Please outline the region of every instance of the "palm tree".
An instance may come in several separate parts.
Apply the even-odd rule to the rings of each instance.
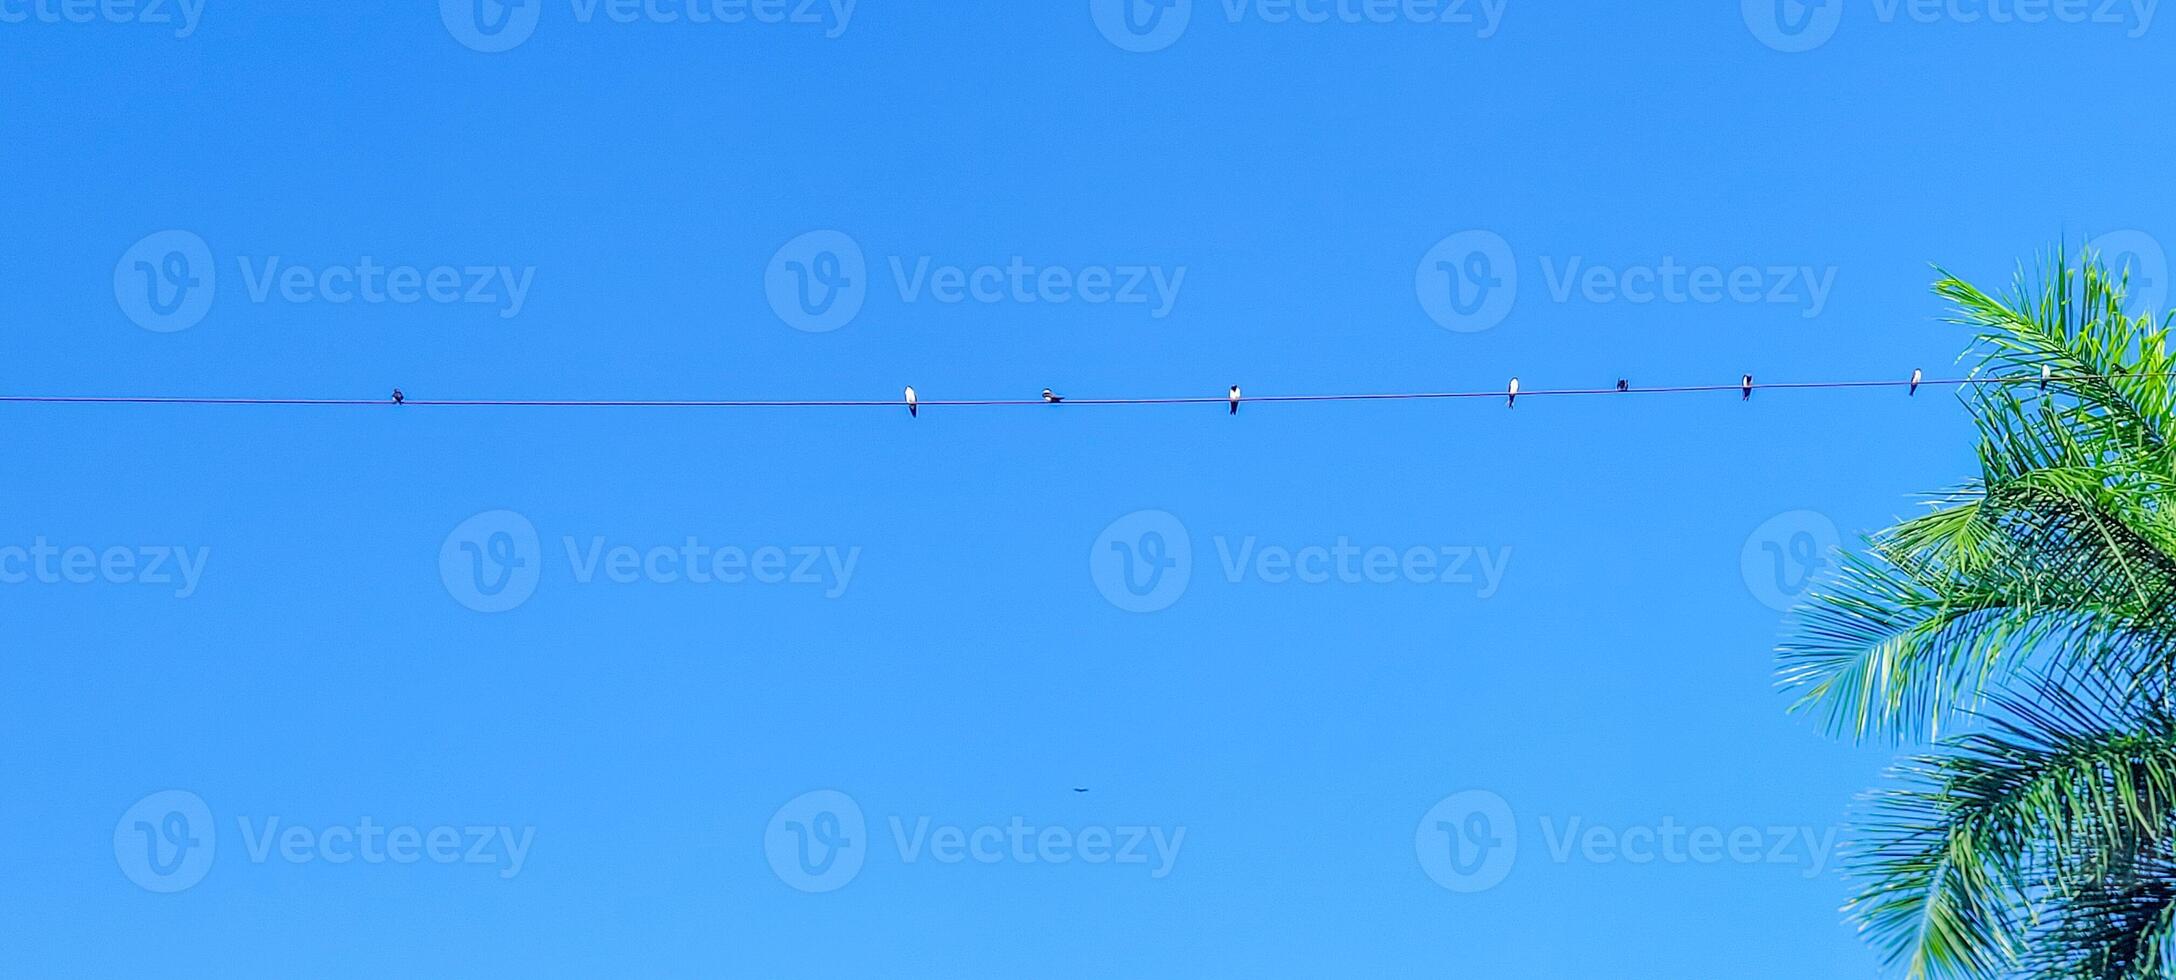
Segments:
[[[1781,682],[1838,736],[1925,745],[1869,798],[1848,866],[1861,888],[1846,910],[1889,962],[1915,978],[2176,978],[2176,713],[2171,712],[2171,669],[2176,667],[2176,407],[2167,326],[2123,312],[2127,280],[2089,253],[2076,260],[2058,251],[2002,300],[1944,273],[1934,289],[1954,306],[1953,320],[1976,330],[1977,379],[1965,397],[1980,431],[1978,478],[1932,499],[1930,512],[1872,536],[1796,614],[1781,656]]]

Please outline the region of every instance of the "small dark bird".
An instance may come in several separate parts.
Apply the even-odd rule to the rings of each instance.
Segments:
[[[392,391],[392,400],[396,405],[404,403],[405,399],[404,393],[401,389],[397,388]]]
[[[1630,391],[1628,379],[1619,379],[1616,383],[1616,391],[1621,393]]]
[[[1051,389],[1046,387],[1042,392],[1042,397],[1045,402],[1051,404],[1056,404],[1064,402],[1064,397],[1056,394]]]
[[[1240,386],[1234,385],[1229,388],[1229,414],[1234,415],[1238,412],[1242,396]]]
[[[1910,379],[1909,390],[1910,395],[1915,396],[1920,386],[1923,379],[1923,370],[1915,368]]]
[[[904,388],[904,397],[906,405],[909,409],[911,417],[918,417],[918,400],[916,390],[910,385]]]
[[[1742,375],[1741,383],[1742,401],[1749,401],[1753,388],[1753,378],[1750,374]]]

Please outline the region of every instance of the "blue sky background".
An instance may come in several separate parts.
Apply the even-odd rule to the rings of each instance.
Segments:
[[[0,942],[9,975],[1312,976],[1853,977],[1876,965],[1837,913],[1848,884],[1797,863],[1554,860],[1543,826],[1830,828],[1889,759],[1786,715],[1771,680],[1779,620],[1739,561],[1771,517],[1810,508],[1852,536],[1970,473],[1969,426],[1947,391],[1522,401],[1167,408],[759,412],[0,406],[0,448],[16,465],[0,515],[0,546],[210,549],[196,594],[125,581],[2,585]],[[0,247],[0,393],[362,397],[775,398],[1009,397],[1321,392],[1687,383],[1944,375],[1965,340],[1926,291],[1932,261],[1990,283],[2058,239],[2176,229],[2164,171],[2171,26],[1887,20],[1871,0],[1844,2],[1833,40],[1800,54],[1764,45],[1737,4],[1511,3],[1493,37],[1459,24],[1275,24],[1201,0],[1176,44],[1139,54],[1108,42],[1083,3],[859,4],[847,26],[580,22],[566,0],[544,1],[534,36],[504,54],[464,47],[428,2],[382,8],[209,1],[192,35],[144,22],[0,23],[11,197]],[[1187,276],[1168,318],[1125,304],[946,303],[901,297],[886,263],[1005,264],[1016,254],[1041,267],[1153,264]],[[1138,865],[907,862],[889,842],[891,817],[941,824],[1184,828],[1184,847],[1163,879]],[[250,860],[236,820],[322,827],[380,824],[533,828],[519,875],[479,867]],[[561,543],[861,548],[843,596],[800,585],[578,582]],[[239,262],[533,267],[526,306],[250,301]],[[1510,549],[1502,585],[1227,582],[1214,542]],[[1544,267],[1655,265],[1833,269],[1827,305],[1555,300]],[[783,242],[826,228],[850,234],[870,260],[866,307],[836,332],[797,331],[766,302],[764,272]],[[1470,895],[1439,887],[1416,857],[1415,826],[1437,802],[1468,789],[1498,793],[1515,813],[1519,858],[1500,885]],[[1193,543],[1193,579],[1169,609],[1133,614],[1106,602],[1086,558],[1111,522],[1142,509],[1175,514]],[[1444,237],[1480,228],[1515,249],[1521,291],[1493,330],[1442,330],[1416,299],[1415,264]],[[520,512],[543,541],[537,593],[510,613],[472,612],[441,580],[440,548],[464,520],[499,508]],[[195,233],[213,252],[219,297],[201,321],[170,334],[139,328],[115,299],[115,263],[147,234]],[[173,895],[140,888],[113,846],[117,821],[146,795],[179,788],[206,801],[219,848],[208,875]],[[867,815],[866,866],[836,892],[802,892],[766,860],[766,828],[787,800],[829,788]]]

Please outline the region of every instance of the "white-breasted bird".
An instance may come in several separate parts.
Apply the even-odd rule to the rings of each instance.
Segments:
[[[1515,377],[1510,380],[1508,389],[1507,402],[1507,408],[1515,408],[1516,399],[1520,391],[1520,383],[1519,378]]]
[[[910,417],[918,417],[918,399],[917,394],[913,386],[909,385],[904,388],[904,401],[910,412]]]
[[[2040,382],[2039,386],[2040,390],[2044,392],[2047,388],[2052,378],[2053,373],[2051,365],[2043,364],[2041,369]]]
[[[1915,368],[1911,376],[1909,384],[1909,395],[1915,396],[1917,391],[1921,384],[1923,379],[1923,370]]]
[[[1749,374],[1744,374],[1741,379],[1741,401],[1749,401],[1753,388],[1753,377]]]
[[[1229,401],[1229,414],[1236,415],[1242,398],[1241,389],[1238,385],[1230,386],[1228,395]]]
[[[1045,403],[1054,404],[1062,403],[1064,400],[1063,396],[1055,394],[1052,389],[1045,387],[1042,392],[1042,397]]]

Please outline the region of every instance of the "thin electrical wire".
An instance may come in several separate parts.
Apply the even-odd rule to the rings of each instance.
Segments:
[[[828,399],[820,400],[710,399],[423,399],[296,398],[205,396],[160,396],[0,395],[0,404],[163,405],[419,408],[902,408],[903,399]],[[1517,399],[1577,396],[1603,396],[1806,390],[1865,389],[1952,385],[1960,387],[2111,379],[2105,375],[2029,376],[1901,379],[1710,384],[1615,388],[1567,388],[1520,390]],[[1039,399],[920,399],[918,405],[925,408],[966,408],[1229,404],[1229,395],[1118,398],[1065,398],[1056,404]],[[1436,392],[1414,392],[1244,395],[1241,404],[1508,398],[1509,390],[1464,390]]]

